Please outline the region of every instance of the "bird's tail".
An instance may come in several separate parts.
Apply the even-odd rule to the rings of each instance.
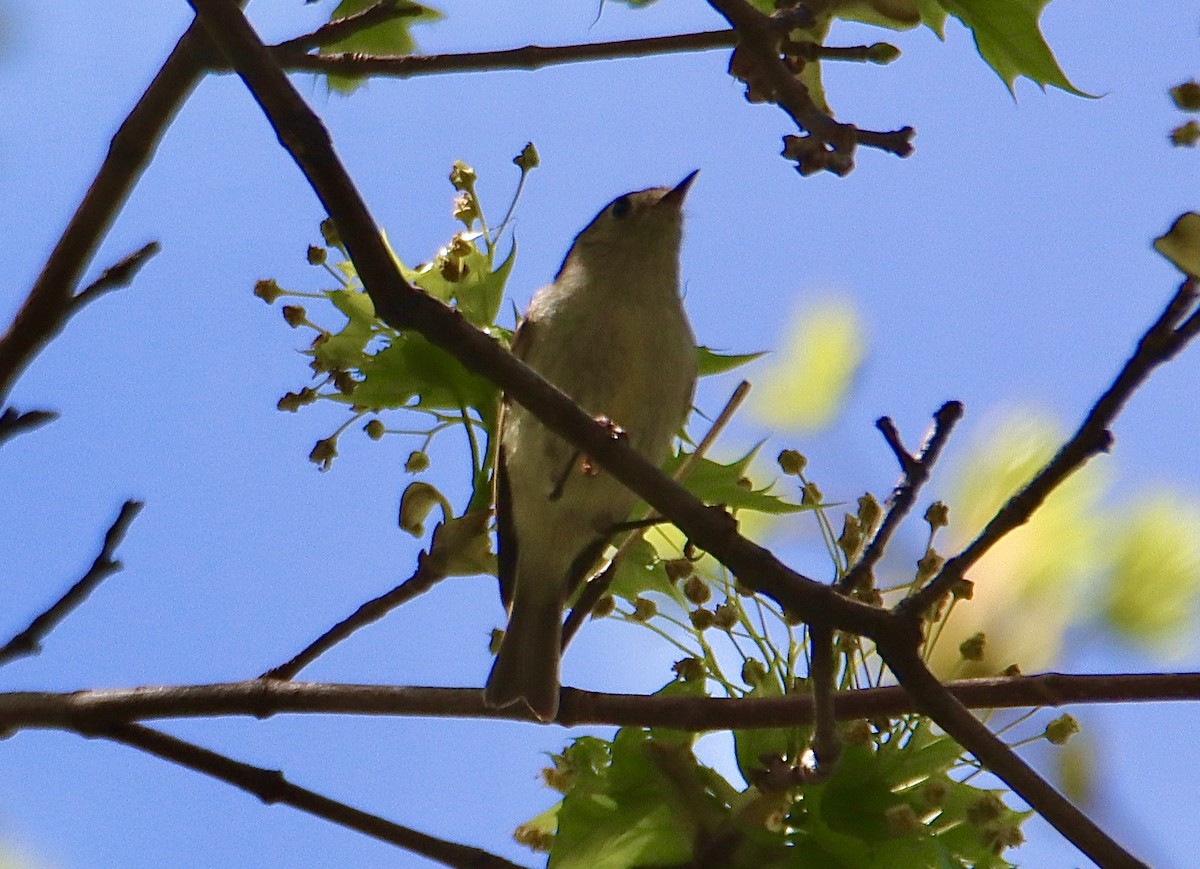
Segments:
[[[546,722],[555,719],[559,702],[559,667],[562,633],[562,604],[555,596],[544,600],[521,597],[518,590],[507,628],[485,688],[484,699],[486,705],[493,708],[502,708],[520,702],[528,706],[539,720]]]

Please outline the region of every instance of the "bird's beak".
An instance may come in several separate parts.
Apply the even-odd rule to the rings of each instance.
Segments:
[[[673,188],[666,193],[659,202],[664,202],[671,203],[677,206],[681,206],[688,192],[700,170],[694,170],[685,177]]]

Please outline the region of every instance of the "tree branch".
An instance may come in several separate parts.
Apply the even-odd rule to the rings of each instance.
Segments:
[[[868,584],[874,569],[883,555],[895,532],[915,502],[918,493],[927,480],[954,427],[963,414],[963,407],[960,402],[952,401],[943,405],[934,415],[934,426],[917,456],[910,456],[902,445],[893,421],[887,417],[880,418],[876,424],[897,457],[903,475],[889,499],[887,512],[860,559],[838,582],[838,587],[844,590],[852,590]]]
[[[768,594],[789,612],[807,620],[827,620],[836,627],[869,636],[885,628],[891,618],[887,612],[851,599],[786,567],[768,551],[737,534],[735,524],[724,510],[707,507],[663,474],[623,440],[611,438],[609,431],[576,406],[573,401],[509,354],[496,340],[472,326],[459,312],[411,286],[401,276],[370,213],[334,151],[327,131],[289,82],[238,9],[225,0],[190,0],[216,41],[226,52],[274,127],[280,141],[298,163],[335,224],[379,317],[395,329],[414,329],[460,362],[469,370],[486,377],[534,413],[543,424],[579,448],[663,515],[669,517],[695,544],[714,555],[748,585]]]
[[[299,52],[288,41],[272,48],[280,65],[286,70],[349,76],[370,76],[404,78],[423,75],[500,70],[536,70],[550,65],[707,50],[731,47],[735,41],[734,30],[718,30],[674,35],[557,46],[530,45],[513,49],[480,52],[398,56],[371,56],[353,53],[318,55]],[[221,65],[214,63],[213,69],[221,71]]]
[[[37,410],[22,412],[13,407],[7,407],[0,416],[0,445],[18,435],[40,427],[58,418],[58,413],[53,411]]]
[[[1003,781],[1060,833],[1104,869],[1141,869],[1146,865],[1129,853],[1024,761],[954,696],[928,669],[915,646],[905,641],[895,645],[882,641],[877,648],[893,673],[910,691],[920,712],[936,721],[959,745],[965,747],[992,773]]]
[[[784,156],[797,161],[797,170],[807,175],[824,169],[844,176],[853,168],[854,154],[858,145],[865,145],[906,157],[912,152],[911,140],[914,132],[911,126],[887,133],[862,130],[852,125],[839,123],[816,104],[807,88],[785,63],[780,51],[780,42],[788,27],[780,26],[745,0],[709,0],[709,4],[731,24],[738,34],[738,45],[731,62],[731,74],[748,75],[755,83],[764,85],[769,98],[787,113],[800,129],[809,132],[806,137],[786,136]]]
[[[143,507],[143,502],[128,500],[122,506],[118,515],[106,533],[102,547],[88,571],[45,611],[32,620],[29,626],[9,640],[0,650],[0,666],[18,657],[37,654],[41,649],[41,641],[72,611],[81,604],[104,579],[122,569],[122,564],[114,558],[115,550],[124,538],[129,526]]]
[[[1011,531],[1025,524],[1055,488],[1097,454],[1108,451],[1114,439],[1109,428],[1129,399],[1156,368],[1176,355],[1200,332],[1200,314],[1195,310],[1199,293],[1196,278],[1188,278],[1179,288],[1156,321],[1145,331],[1133,353],[1111,385],[1095,403],[1075,433],[1025,487],[1009,499],[974,540],[961,553],[947,561],[940,572],[923,589],[898,604],[899,613],[919,618],[1000,540]]]
[[[362,628],[382,618],[390,612],[428,590],[445,578],[445,574],[431,568],[432,559],[422,557],[415,572],[405,581],[388,592],[361,605],[349,616],[336,624],[286,662],[262,674],[259,678],[286,680],[291,679],[320,656]]]
[[[16,378],[37,353],[62,327],[77,307],[72,303],[74,288],[125,199],[147,164],[170,120],[204,71],[200,59],[207,41],[202,29],[194,23],[183,35],[143,95],[117,131],[97,175],[51,253],[22,306],[0,342],[0,403],[6,398]]]
[[[398,18],[419,16],[425,10],[418,5],[401,0],[379,0],[375,4],[356,13],[330,21],[310,33],[283,42],[274,47],[284,55],[323,47],[346,39],[365,30]]]
[[[117,724],[86,735],[98,736],[136,748],[144,752],[216,778],[254,795],[267,805],[280,803],[394,845],[456,869],[522,869],[517,864],[480,849],[440,839],[362,811],[287,781],[282,772],[249,765],[150,728],[134,724]]]
[[[256,679],[230,683],[89,690],[72,692],[0,692],[0,733],[32,728],[53,728],[87,732],[130,721],[237,716],[264,718],[279,714],[329,714],[520,720],[528,718],[515,709],[495,710],[484,707],[481,689],[322,683]],[[747,699],[609,694],[565,687],[557,723],[566,726],[593,725],[671,728],[693,732],[790,727],[813,722],[813,698],[804,694]],[[1200,701],[1200,672],[1146,674],[1048,674],[953,681],[944,688],[966,706],[978,709],[1041,707],[1093,704]],[[893,686],[833,693],[833,710],[838,721],[916,713],[916,704],[903,687]]]

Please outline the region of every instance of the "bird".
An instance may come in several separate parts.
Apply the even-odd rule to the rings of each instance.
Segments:
[[[676,185],[635,191],[615,198],[576,236],[553,282],[536,292],[512,339],[512,353],[656,465],[662,462],[691,409],[697,370],[695,339],[682,302],[679,277],[683,203],[697,175],[695,170]],[[638,499],[622,483],[595,466],[577,448],[550,431],[530,412],[505,394],[501,402],[494,483],[499,585],[509,619],[484,691],[485,705],[497,709],[523,703],[540,722],[552,721],[558,713],[563,608],[571,594],[593,570]]]

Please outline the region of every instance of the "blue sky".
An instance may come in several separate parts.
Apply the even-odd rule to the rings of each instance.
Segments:
[[[771,442],[805,450],[827,496],[847,500],[869,487],[882,497],[895,479],[894,463],[871,424],[886,412],[914,442],[934,409],[950,397],[965,401],[967,416],[945,459],[951,464],[1001,407],[1037,407],[1069,426],[1085,412],[1177,283],[1177,273],[1148,246],[1180,212],[1198,207],[1197,154],[1168,148],[1165,133],[1180,120],[1164,91],[1194,73],[1200,21],[1193,5],[1176,0],[1119,18],[1080,0],[1054,0],[1043,26],[1064,70],[1094,101],[1019,83],[1015,102],[955,24],[942,44],[927,29],[892,35],[847,26],[834,32],[836,42],[893,40],[905,53],[892,67],[831,66],[826,85],[840,117],[869,128],[917,127],[916,154],[907,160],[865,151],[849,178],[800,178],[777,154],[788,120],[775,108],[746,104],[721,51],[540,70],[374,82],[350,100],[326,97],[323,85],[299,78],[400,256],[413,263],[429,257],[453,231],[448,166],[457,158],[476,166],[485,203],[501,213],[517,177],[510,158],[533,139],[544,163],[531,177],[515,224],[520,253],[508,289],[518,308],[553,274],[571,238],[614,194],[702,173],[689,198],[684,264],[689,312],[701,343],[738,352],[776,347],[797,307],[832,294],[852,299],[867,327],[867,359],[846,409],[830,431]],[[17,629],[84,569],[124,497],[148,502],[119,553],[126,567],[51,636],[42,655],[3,668],[0,691],[236,680],[287,658],[326,625],[410,574],[419,545],[394,527],[409,442],[347,437],[332,471],[321,475],[305,460],[313,441],[341,422],[333,409],[279,414],[277,397],[304,384],[300,338],[249,290],[261,276],[310,291],[327,283],[303,259],[323,213],[238,80],[228,76],[204,81],[179,115],[96,260],[100,268],[152,238],[164,247],[133,285],[86,309],[28,370],[11,398],[16,406],[59,409],[59,422],[5,445],[0,484],[6,495],[0,539],[8,570],[0,635]],[[120,747],[57,732],[24,732],[0,744],[0,837],[48,867],[420,865],[419,859]],[[44,5],[12,0],[0,4],[6,124],[0,126],[0,237],[6,239],[4,316],[14,311],[103,156],[110,136],[191,17],[185,3]],[[166,730],[286,773],[299,783],[415,827],[533,863],[507,832],[553,801],[535,780],[546,753],[563,747],[566,731],[523,725],[304,717],[277,720],[172,722]],[[1189,765],[1195,709],[1163,706],[1087,710],[1107,799],[1095,816],[1154,866],[1184,866],[1200,844],[1192,816],[1200,788]],[[487,672],[486,634],[502,618],[492,579],[453,579],[318,661],[306,679],[479,686]],[[643,12],[592,4],[472,3],[456,3],[447,21],[417,33],[425,51],[458,51],[615,38],[721,26],[707,5],[666,0]],[[1200,350],[1193,348],[1153,378],[1116,424],[1117,450],[1104,461],[1115,502],[1160,485],[1197,498]],[[564,682],[604,690],[654,690],[667,678],[672,651],[619,624],[588,627],[565,658]],[[1197,667],[1197,651],[1167,664],[1092,632],[1074,641],[1059,669],[1106,670]],[[249,12],[268,39],[315,27],[320,12],[295,1],[261,0]],[[1083,860],[1042,823],[1029,823],[1030,845],[1013,856],[1028,866],[1075,865]],[[766,435],[748,416],[729,433],[730,452]],[[698,404],[718,408],[734,379],[704,386]],[[802,543],[780,551],[803,568],[812,548]]]

